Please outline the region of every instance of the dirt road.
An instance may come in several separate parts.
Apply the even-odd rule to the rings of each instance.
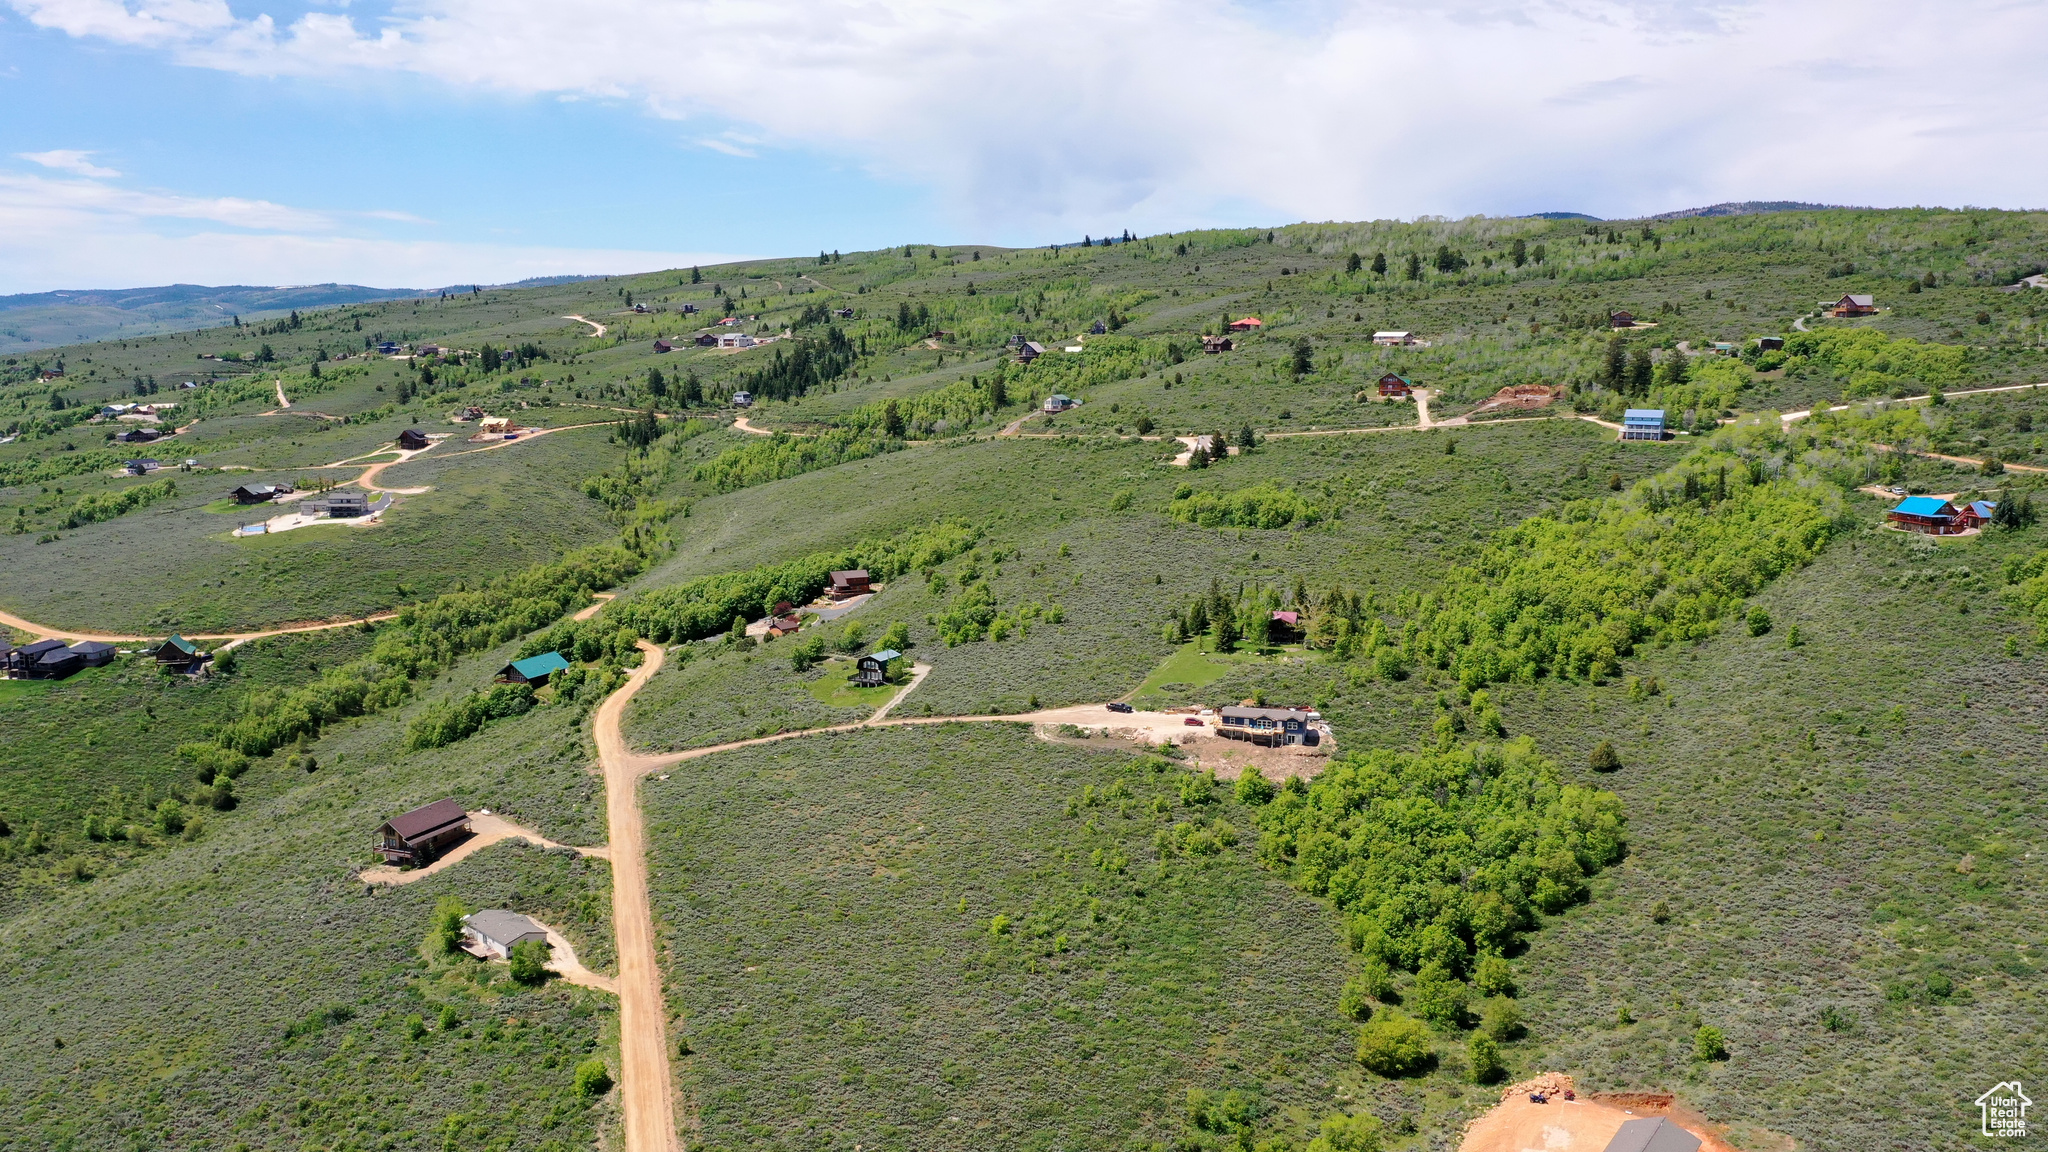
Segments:
[[[2004,392],[2025,391],[2048,387],[2048,381],[2024,384],[1973,389],[1943,393],[1945,398]],[[1875,398],[1850,404],[1834,405],[1821,410],[1825,412],[1845,411],[1863,404],[1910,404],[1930,400],[1929,394],[1896,398]],[[1781,415],[1781,421],[1786,424],[1810,417],[1812,409],[1788,412]]]
[[[279,403],[280,409],[289,409],[291,404],[283,391],[282,386],[281,378],[278,378],[275,383],[277,399]]]
[[[666,1037],[666,1015],[648,891],[644,827],[638,796],[638,781],[649,769],[648,758],[633,755],[622,735],[619,722],[629,701],[663,665],[664,653],[659,646],[642,640],[643,663],[596,710],[593,732],[604,772],[614,885],[613,918],[617,938],[620,1008],[620,1086],[627,1152],[679,1152]]]
[[[320,631],[353,626],[365,620],[375,623],[395,619],[397,612],[387,612],[347,620],[293,625],[264,630],[218,634],[191,634],[185,638],[192,640],[241,642],[279,635]],[[0,610],[0,624],[44,638],[59,639],[74,642],[87,640],[111,643],[160,641],[165,638],[163,634],[148,636],[61,630],[32,622]]]
[[[606,334],[607,326],[579,315],[565,315],[561,318],[577,321],[595,329],[591,334],[592,338],[601,338]]]

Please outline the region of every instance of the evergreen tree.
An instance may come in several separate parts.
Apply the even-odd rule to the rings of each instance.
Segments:
[[[1256,446],[1254,428],[1247,422],[1240,430],[1237,442],[1241,450],[1249,450]]]
[[[681,386],[678,399],[684,404],[693,406],[701,402],[703,398],[701,381],[692,369],[684,376]]]
[[[1385,276],[1388,267],[1385,252],[1376,252],[1371,263],[1371,271],[1378,276]]]
[[[1654,371],[1654,361],[1647,347],[1639,347],[1631,353],[1628,366],[1628,394],[1635,396],[1646,396],[1652,387]]]
[[[695,284],[701,283],[702,279],[700,268],[694,265],[691,270],[690,283]]]
[[[1619,334],[1610,336],[1604,357],[1601,380],[1605,387],[1618,393],[1625,391],[1627,376],[1627,342]]]
[[[1308,338],[1302,337],[1295,343],[1292,353],[1290,369],[1292,375],[1297,378],[1313,372],[1313,347]]]
[[[1363,266],[1362,258],[1358,253],[1352,252],[1347,257],[1345,267],[1345,274],[1357,274]]]
[[[1517,269],[1527,264],[1528,254],[1525,240],[1517,238],[1511,246],[1511,261]]]
[[[1009,404],[1005,376],[999,369],[991,375],[988,387],[990,406],[995,409],[1000,409]]]
[[[668,384],[659,367],[653,367],[648,370],[647,381],[647,387],[650,394],[658,398],[667,396]]]
[[[1422,257],[1416,253],[1410,253],[1407,258],[1406,273],[1406,279],[1416,281],[1422,279]]]

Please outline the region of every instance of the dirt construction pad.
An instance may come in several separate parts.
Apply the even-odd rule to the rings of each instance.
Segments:
[[[1548,1074],[1509,1088],[1499,1105],[1469,1125],[1459,1152],[1602,1152],[1625,1121],[1645,1116],[1662,1115],[1702,1140],[1701,1152],[1736,1152],[1703,1118],[1675,1103],[1670,1095],[1645,1093],[1566,1100],[1564,1095],[1574,1087],[1570,1076]],[[1537,1091],[1546,1094],[1549,1102],[1536,1105],[1529,1096]]]

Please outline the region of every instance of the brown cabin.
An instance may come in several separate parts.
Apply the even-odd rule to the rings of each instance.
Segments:
[[[1873,296],[1861,294],[1845,294],[1835,304],[1830,314],[1838,318],[1843,318],[1873,315],[1877,312]]]
[[[454,799],[443,799],[392,818],[378,828],[378,851],[388,863],[427,864],[470,833],[469,814]]]
[[[430,442],[427,436],[415,428],[406,428],[400,432],[397,438],[397,444],[402,449],[415,451],[423,449],[429,446]]]
[[[1611,312],[1609,320],[1611,328],[1621,329],[1634,327],[1636,320],[1632,313],[1624,310]]]
[[[1202,342],[1202,350],[1204,354],[1214,355],[1234,350],[1234,343],[1230,338],[1221,336],[1204,336]]]
[[[870,573],[866,570],[831,571],[828,594],[835,599],[840,599],[869,594],[872,590]]]
[[[770,618],[767,631],[770,636],[777,638],[797,632],[801,628],[802,622],[801,616],[791,612],[774,615]]]
[[[1409,398],[1414,390],[1413,382],[1402,376],[1390,372],[1383,375],[1378,382],[1379,395],[1385,398]]]

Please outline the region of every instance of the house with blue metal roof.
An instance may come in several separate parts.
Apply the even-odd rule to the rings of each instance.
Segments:
[[[1660,441],[1666,439],[1664,410],[1628,409],[1624,414],[1621,440]]]
[[[514,661],[503,668],[496,679],[501,682],[528,684],[536,689],[546,685],[553,674],[568,670],[571,664],[558,652],[550,651],[538,655]]]
[[[1975,525],[1960,522],[1967,515],[1947,500],[1936,496],[1908,496],[1886,515],[1893,528],[1936,535],[1955,534]]]

